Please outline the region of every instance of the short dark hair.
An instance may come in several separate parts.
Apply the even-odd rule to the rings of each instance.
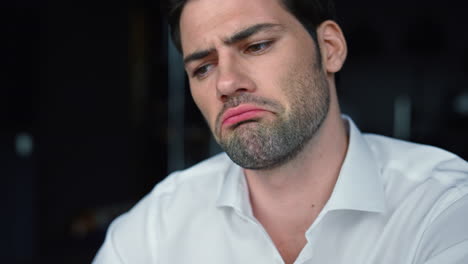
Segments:
[[[309,32],[314,40],[317,41],[316,30],[319,25],[326,20],[336,20],[336,13],[333,0],[277,0],[282,4],[284,8],[294,16]],[[169,0],[169,11],[168,20],[170,27],[170,31],[172,40],[177,49],[182,52],[180,32],[180,17],[185,5],[189,0]]]

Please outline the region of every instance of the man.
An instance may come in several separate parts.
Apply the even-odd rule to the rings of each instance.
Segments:
[[[333,6],[331,1],[310,0],[300,1],[276,0],[179,0],[174,3],[170,19],[174,42],[182,52],[193,98],[204,116],[217,141],[227,153],[218,155],[184,171],[174,173],[161,183],[129,212],[115,220],[109,229],[106,240],[93,263],[253,263],[257,264],[286,263],[400,263],[468,263],[468,164],[453,154],[436,148],[409,143],[375,135],[363,135],[349,118],[341,115],[335,88],[334,74],[340,70],[346,58],[347,46],[340,28],[333,20]]]

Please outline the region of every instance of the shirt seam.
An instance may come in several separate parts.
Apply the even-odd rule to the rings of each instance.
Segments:
[[[465,239],[453,244],[446,248],[442,250],[438,253],[435,255],[430,256],[428,259],[424,260],[423,264],[424,263],[428,263],[427,262],[432,260],[432,259],[436,258],[448,250],[457,246],[464,243],[468,242],[468,239]],[[467,253],[468,255],[468,252]]]
[[[440,211],[437,215],[433,216],[431,220],[427,223],[421,235],[417,245],[416,248],[416,252],[419,253],[421,249],[422,243],[428,230],[433,223],[445,212],[453,206],[458,201],[466,197],[468,197],[468,193],[462,194],[461,194],[459,189],[455,185],[452,191],[456,191],[456,193],[452,195],[448,194],[447,196],[456,196],[458,195],[460,197],[455,197],[451,202],[447,201],[443,203],[444,204],[439,206],[443,207],[444,206],[446,207]],[[462,242],[464,242],[460,241],[441,250],[438,254],[431,256],[427,257],[429,258],[423,261],[426,261],[438,255],[442,252]],[[412,263],[415,264],[416,256],[416,254],[413,258]],[[445,200],[449,198],[445,197]],[[463,240],[467,242],[468,240]]]

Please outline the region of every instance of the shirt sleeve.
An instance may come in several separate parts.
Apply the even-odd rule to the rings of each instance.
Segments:
[[[451,264],[464,264],[468,263],[468,227],[467,223],[468,215],[468,195],[465,195],[448,206],[436,217],[425,232],[421,241],[418,255],[413,263],[416,264],[434,264],[438,263]]]

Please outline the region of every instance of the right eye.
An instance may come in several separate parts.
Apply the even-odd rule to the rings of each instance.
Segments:
[[[268,50],[271,46],[273,43],[273,41],[265,41],[263,42],[255,43],[249,46],[245,51],[247,53],[254,55],[258,55],[262,54]]]
[[[211,64],[206,64],[197,68],[193,73],[193,77],[195,77],[199,79],[202,79],[207,76],[211,69],[212,69],[213,65]]]

